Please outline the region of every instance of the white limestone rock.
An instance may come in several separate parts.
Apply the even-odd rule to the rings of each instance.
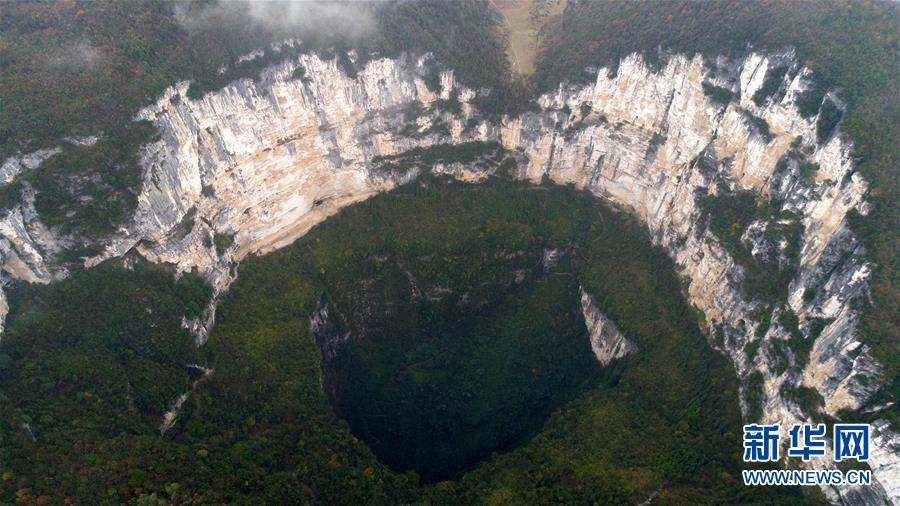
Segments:
[[[638,351],[638,347],[624,336],[612,320],[608,318],[599,311],[592,296],[580,287],[580,299],[583,315],[590,339],[592,351],[600,364],[606,366],[616,359]]]

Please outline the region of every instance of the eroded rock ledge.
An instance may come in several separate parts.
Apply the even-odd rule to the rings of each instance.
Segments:
[[[653,241],[669,252],[685,279],[689,299],[705,316],[712,344],[729,355],[743,384],[743,410],[750,415],[746,389],[761,384],[762,421],[789,424],[807,419],[808,413],[785,393],[800,386],[816,390],[824,400],[824,413],[860,409],[880,384],[880,367],[857,337],[858,314],[851,301],[864,294],[870,269],[845,219],[850,209],[866,215],[866,183],[853,167],[850,144],[839,132],[818,137],[815,119],[802,116],[796,102],[808,85],[809,73],[788,53],[773,55],[752,54],[740,61],[674,56],[657,71],[634,55],[620,62],[615,75],[602,68],[591,86],[563,86],[538,100],[542,110],[490,123],[470,102],[479,93],[457,84],[451,71],[442,73],[440,90],[427,88],[425,58],[371,61],[351,80],[335,61],[308,54],[266,69],[257,81],[241,80],[195,101],[186,96],[188,83],[178,83],[137,116],[154,122],[162,138],[143,149],[144,181],[135,218],[109,241],[103,254],[86,260],[87,267],[135,249],[153,261],[174,263],[181,271],[198,267],[221,293],[234,278],[234,264],[247,255],[285,246],[339,209],[415,179],[421,168],[385,172],[373,159],[428,145],[497,140],[518,159],[517,179],[571,183],[634,213],[646,224]],[[784,295],[786,305],[765,305],[745,295],[745,272],[705,223],[698,195],[750,190],[791,214],[802,227],[797,272]],[[27,201],[0,221],[3,276],[45,282],[66,274],[47,259],[66,243],[42,226]],[[900,438],[879,422],[870,463],[879,486],[826,491],[831,500],[864,503],[882,499],[900,502]],[[434,171],[477,182],[493,169],[448,164]],[[792,331],[813,342],[806,361],[784,346]],[[747,232],[755,254],[779,254],[787,245],[756,240],[764,234]],[[200,321],[185,322],[202,340],[215,319],[212,307]],[[730,92],[736,98],[723,103],[712,98],[710,85]],[[769,79],[778,84],[778,91],[760,100],[757,93]],[[796,329],[785,329],[779,322],[788,310],[797,316]],[[215,248],[220,237],[234,237],[228,248]],[[811,463],[819,469],[834,465],[824,460]],[[819,169],[809,174],[802,164],[815,164]],[[764,232],[765,222],[750,227]]]

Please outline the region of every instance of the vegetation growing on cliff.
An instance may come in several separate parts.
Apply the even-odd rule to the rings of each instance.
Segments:
[[[895,29],[900,10],[896,3],[871,0],[844,2],[839,0],[759,1],[750,3],[737,0],[712,2],[685,0],[661,2],[650,0],[614,0],[570,3],[563,15],[544,27],[544,44],[535,75],[535,86],[540,90],[553,89],[560,81],[585,82],[594,78],[585,68],[616,65],[619,59],[637,50],[652,64],[659,64],[667,51],[709,56],[746,54],[749,45],[758,50],[777,51],[794,46],[801,64],[814,70],[813,87],[801,96],[797,104],[807,117],[818,115],[818,138],[825,141],[841,118],[841,130],[853,140],[858,169],[872,185],[870,198],[875,207],[859,227],[867,247],[867,258],[875,264],[871,285],[874,304],[865,304],[861,335],[885,367],[888,390],[900,399],[900,323],[894,315],[900,313],[900,285],[896,281],[898,241],[896,221],[900,211],[900,187],[896,182],[896,169],[900,155],[900,82],[895,77],[900,74],[900,33]],[[834,87],[848,106],[842,117],[831,100],[823,100],[827,91]],[[894,407],[895,417],[900,415],[900,409]]]
[[[736,98],[736,95],[731,90],[704,82],[702,86],[705,94],[711,98],[714,101],[722,105],[726,105]]]
[[[761,106],[765,105],[766,100],[773,96],[782,86],[789,68],[785,65],[767,70],[765,79],[762,85],[757,91],[752,98],[754,102],[757,106]]]
[[[235,234],[224,233],[222,234],[216,233],[213,240],[217,254],[217,255],[221,256],[232,246],[234,242],[234,238]]]
[[[372,157],[371,161],[380,171],[404,171],[416,167],[430,167],[436,164],[466,164],[478,169],[483,169],[501,162],[501,160],[508,159],[506,150],[497,142],[489,142],[475,141],[456,145],[446,144],[440,144],[423,147],[419,147],[393,155]]]
[[[155,139],[156,131],[148,122],[136,122],[112,132],[91,145],[65,144],[61,152],[47,159],[38,170],[26,173],[22,178],[36,189],[35,207],[41,218],[48,225],[59,228],[63,233],[76,235],[81,241],[88,242],[111,233],[130,217],[137,203],[137,197],[143,175],[139,165],[138,147],[142,144]]]
[[[700,201],[703,219],[735,262],[744,268],[744,288],[750,297],[768,303],[786,300],[788,285],[796,273],[799,260],[799,247],[803,227],[795,217],[777,216],[771,205],[759,203],[754,192],[745,190],[732,193],[726,192],[704,196]],[[773,247],[772,253],[754,256],[751,243],[743,239],[750,225],[760,221],[766,229],[761,240]],[[783,250],[778,250],[778,244],[783,241],[786,245]]]

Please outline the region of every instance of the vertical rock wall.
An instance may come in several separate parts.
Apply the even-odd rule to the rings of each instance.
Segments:
[[[561,184],[571,183],[634,213],[645,223],[654,242],[668,251],[685,280],[689,299],[705,316],[712,344],[728,354],[745,386],[753,374],[762,378],[762,421],[789,424],[809,417],[787,393],[802,385],[822,395],[824,413],[860,409],[880,383],[880,367],[857,337],[858,314],[852,300],[864,295],[871,267],[865,262],[861,246],[845,223],[850,209],[866,215],[866,183],[853,167],[850,144],[840,133],[817,139],[815,118],[803,118],[796,101],[808,85],[809,71],[798,66],[791,53],[754,55],[735,61],[673,56],[657,70],[635,55],[619,63],[615,76],[601,68],[593,85],[563,87],[538,99],[542,110],[491,124],[470,104],[478,92],[457,85],[451,71],[441,74],[441,90],[427,88],[425,58],[373,59],[351,80],[334,61],[308,54],[265,69],[257,80],[244,79],[194,101],[186,97],[187,83],[178,83],[137,116],[155,123],[162,137],[143,149],[145,176],[134,219],[109,240],[103,254],[86,260],[87,267],[134,249],[153,261],[173,263],[179,270],[198,269],[210,279],[218,293],[227,288],[241,258],[287,245],[341,208],[415,179],[418,167],[401,173],[379,171],[373,158],[432,144],[495,140],[514,153],[519,163],[519,178],[537,182],[546,177]],[[796,269],[781,305],[748,297],[744,284],[747,273],[709,229],[700,204],[701,195],[750,190],[802,227]],[[4,278],[46,282],[66,274],[51,259],[66,243],[40,224],[28,199],[0,219],[0,254]],[[833,501],[865,502],[885,497],[900,502],[900,439],[883,424],[879,424],[871,464],[880,486],[826,491]],[[766,229],[778,223],[757,222],[745,234],[756,255],[784,256],[788,244],[766,240]],[[777,322],[787,309],[796,314],[802,339],[813,341],[807,361],[784,347],[792,333]],[[202,340],[215,319],[212,307],[201,320],[185,322]],[[703,85],[727,89],[737,97],[726,104],[714,101]],[[475,181],[481,177],[470,168],[441,166],[438,171]],[[753,100],[760,88],[786,68],[774,94]],[[456,96],[461,103],[458,112],[442,109],[443,102]],[[756,332],[765,319],[774,322],[763,332]],[[817,164],[818,171],[804,171],[803,164]],[[829,461],[815,461],[814,467],[832,467]],[[16,173],[10,161],[3,168]]]

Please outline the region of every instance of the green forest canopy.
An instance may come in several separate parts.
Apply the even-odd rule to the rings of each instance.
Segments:
[[[190,503],[325,502],[343,504],[412,502],[457,503],[508,502],[635,503],[658,491],[658,500],[725,503],[795,503],[804,499],[796,488],[744,487],[739,482],[740,428],[736,379],[726,359],[707,346],[666,252],[652,246],[645,230],[633,216],[610,211],[588,194],[567,188],[534,189],[525,184],[497,181],[484,185],[436,184],[410,186],[348,208],[287,248],[248,260],[220,307],[217,324],[205,346],[198,351],[179,325],[184,299],[201,300],[209,294],[192,283],[173,284],[157,266],[139,262],[131,272],[111,263],[48,286],[24,287],[12,294],[13,305],[0,362],[0,500],[62,500],[67,497],[94,504],[156,499]],[[508,266],[479,260],[503,252],[527,251],[525,259],[538,260],[541,247],[574,245],[570,270],[641,351],[606,370],[602,381],[556,411],[531,440],[514,450],[490,458],[455,481],[422,486],[414,473],[397,474],[382,464],[334,414],[322,390],[319,351],[310,332],[309,319],[324,289],[336,294],[366,277],[363,259],[386,254],[417,259],[427,253],[458,268],[419,271],[449,286],[464,285],[471,269],[494,269],[503,278]],[[175,425],[163,438],[157,431],[160,412],[181,392],[190,391],[187,363],[213,366],[216,372],[197,386]],[[58,331],[64,321],[77,322],[68,333]]]

